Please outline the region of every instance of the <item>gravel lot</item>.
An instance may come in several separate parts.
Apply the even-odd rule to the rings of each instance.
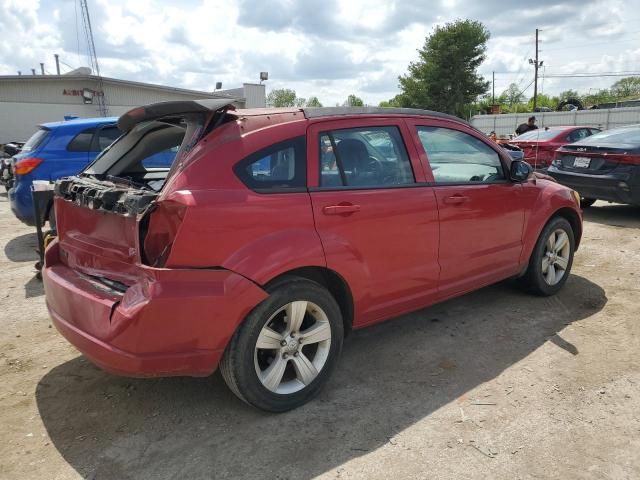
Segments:
[[[208,478],[307,479],[311,478],[370,479],[550,478],[567,479],[640,479],[640,208],[598,203],[586,213],[585,235],[566,288],[555,298],[528,297],[506,282],[352,335],[347,341],[337,373],[318,399],[295,411],[280,415],[265,414],[243,405],[227,389],[218,373],[207,379],[184,378],[141,380],[114,377],[90,365],[52,328],[46,312],[42,285],[34,276],[36,234],[13,218],[5,194],[0,197],[0,419],[3,440],[0,444],[0,479],[121,479]]]

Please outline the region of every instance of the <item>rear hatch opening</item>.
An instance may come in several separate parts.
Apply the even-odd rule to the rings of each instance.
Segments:
[[[211,100],[167,102],[134,109],[119,118],[118,127],[125,133],[106,149],[79,175],[60,179],[55,185],[57,226],[62,248],[78,254],[72,259],[66,258],[78,270],[85,274],[104,278],[103,273],[120,265],[127,271],[137,262],[156,267],[164,266],[178,227],[183,217],[185,207],[169,200],[161,204],[156,201],[168,179],[181,169],[185,159],[198,141],[215,128],[230,119],[226,111],[233,109],[232,100]],[[125,277],[116,275],[110,279],[127,284]]]

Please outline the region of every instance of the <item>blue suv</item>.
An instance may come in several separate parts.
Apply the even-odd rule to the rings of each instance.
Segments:
[[[116,125],[117,117],[102,118],[78,119],[42,124],[26,143],[20,153],[13,157],[14,164],[13,169],[15,177],[14,186],[9,192],[11,208],[16,217],[28,225],[35,225],[36,221],[30,186],[34,180],[45,180],[54,181],[65,176],[75,175],[85,168],[101,151],[122,134]],[[50,205],[40,205],[41,217],[38,222],[42,225],[53,215]]]

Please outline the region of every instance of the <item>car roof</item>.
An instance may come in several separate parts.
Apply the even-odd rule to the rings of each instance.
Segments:
[[[54,129],[66,127],[74,128],[72,127],[80,128],[112,123],[116,123],[118,117],[99,117],[95,118],[80,118],[68,120],[59,121],[55,122],[49,122],[40,124],[39,126],[48,129]]]
[[[466,124],[469,123],[458,117],[443,113],[424,109],[406,108],[370,107],[310,107],[308,108],[301,108],[306,118],[317,118],[335,116],[368,115],[389,115],[412,116],[426,116],[443,118]]]

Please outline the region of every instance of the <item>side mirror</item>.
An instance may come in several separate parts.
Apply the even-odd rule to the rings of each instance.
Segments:
[[[522,182],[526,181],[533,172],[533,168],[525,161],[515,160],[511,162],[510,171],[510,179],[515,182]]]

